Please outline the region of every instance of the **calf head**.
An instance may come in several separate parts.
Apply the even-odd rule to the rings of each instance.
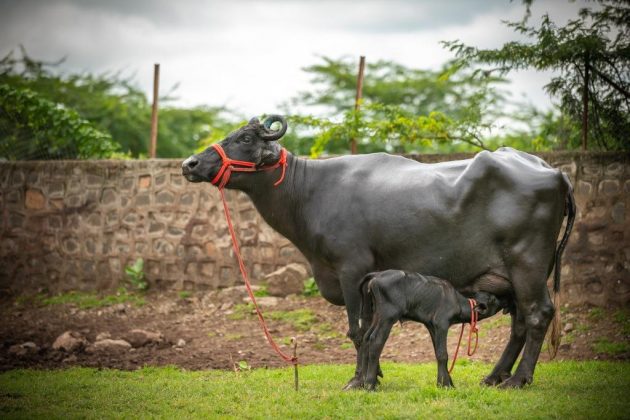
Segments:
[[[281,147],[277,142],[285,133],[287,129],[287,123],[284,117],[277,115],[270,115],[261,124],[257,118],[252,118],[248,124],[231,133],[219,143],[227,156],[231,159],[249,162],[253,162],[257,167],[274,164],[280,157]],[[212,146],[202,152],[191,156],[182,163],[182,174],[189,182],[210,182],[218,173],[223,163],[222,158]],[[231,188],[243,187],[243,178],[249,175],[235,172],[226,187]],[[272,130],[271,125],[278,122],[282,125],[278,130]]]
[[[485,292],[480,291],[474,294],[474,298],[476,302],[474,309],[479,315],[480,319],[486,318],[492,316],[504,307],[504,305],[495,295]]]

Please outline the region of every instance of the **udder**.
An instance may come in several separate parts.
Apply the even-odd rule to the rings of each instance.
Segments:
[[[498,296],[505,296],[512,295],[513,291],[512,285],[510,281],[506,276],[492,272],[488,272],[480,276],[475,279],[465,287],[459,290],[462,294],[470,294],[481,291],[489,293]]]

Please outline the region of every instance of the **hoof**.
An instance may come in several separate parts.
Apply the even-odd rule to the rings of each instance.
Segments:
[[[484,378],[481,382],[482,385],[491,386],[495,386],[499,385],[510,378],[511,376],[509,373],[505,372],[498,375],[490,375]]]
[[[522,388],[526,385],[531,384],[532,380],[531,378],[513,376],[508,379],[502,382],[499,386],[499,388],[504,389],[513,389]]]
[[[355,389],[360,389],[364,387],[364,384],[362,380],[358,378],[354,377],[341,389],[345,391]]]
[[[374,392],[376,391],[377,383],[369,383],[364,385],[364,389],[369,392]]]

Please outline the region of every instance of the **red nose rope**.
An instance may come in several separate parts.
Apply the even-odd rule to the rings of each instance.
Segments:
[[[471,318],[470,325],[467,348],[467,355],[472,356],[476,352],[478,344],[478,329],[477,325],[478,319],[478,315],[474,308],[477,302],[473,299],[468,299],[470,307],[471,313]],[[453,358],[451,365],[448,371],[449,375],[451,373],[454,367],[458,354],[465,326],[463,322],[457,346]],[[473,332],[475,335],[475,345],[471,352],[471,344]]]
[[[228,158],[223,149],[218,143],[212,145],[222,159],[222,165],[219,171],[211,183],[217,186],[221,196],[224,211],[234,250],[245,285],[249,296],[254,306],[259,322],[268,342],[274,351],[286,362],[293,364],[295,367],[295,387],[297,391],[297,369],[298,359],[296,353],[297,341],[292,337],[293,351],[293,356],[288,355],[282,351],[273,339],[267,326],[261,310],[257,303],[251,287],[251,283],[241,255],[239,245],[231,219],[229,208],[224,193],[224,187],[228,182],[232,172],[247,172],[270,171],[282,166],[282,172],[280,177],[273,185],[278,186],[283,180],[285,176],[287,163],[287,151],[283,148],[281,152],[280,158],[275,164],[256,168],[256,164],[251,162],[235,160]]]

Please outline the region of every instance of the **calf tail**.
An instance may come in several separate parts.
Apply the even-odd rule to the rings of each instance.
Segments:
[[[573,227],[576,213],[576,206],[573,193],[573,189],[568,178],[564,175],[565,180],[569,188],[566,199],[566,208],[565,212],[567,216],[567,221],[565,231],[555,254],[555,263],[553,289],[554,296],[553,301],[555,311],[552,322],[548,345],[549,353],[551,359],[555,358],[560,344],[561,333],[560,302],[560,291],[561,261],[562,255],[567,243]]]
[[[359,322],[360,330],[364,331],[367,330],[369,324],[371,323],[373,314],[372,295],[370,292],[369,285],[370,281],[375,277],[376,273],[369,273],[360,281],[359,285],[359,289],[361,297],[359,309],[360,318]]]

